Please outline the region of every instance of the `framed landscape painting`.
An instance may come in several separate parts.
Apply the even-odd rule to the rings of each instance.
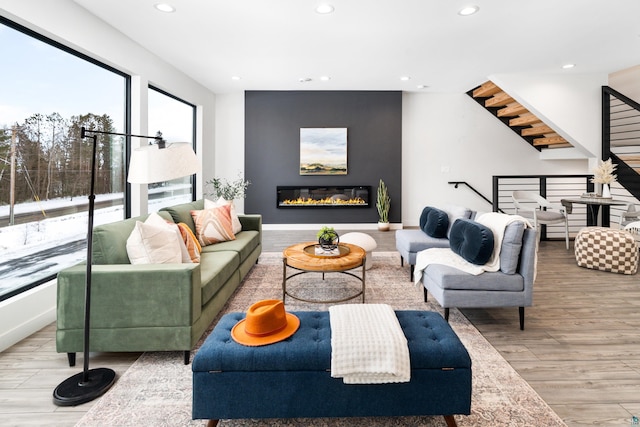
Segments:
[[[300,175],[347,175],[347,128],[300,128]]]

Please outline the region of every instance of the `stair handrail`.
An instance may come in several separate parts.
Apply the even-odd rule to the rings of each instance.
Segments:
[[[464,185],[470,189],[491,205],[492,205],[493,208],[495,206],[494,202],[489,199],[471,185],[468,182],[464,181],[449,181],[448,184],[453,185],[454,185],[454,189],[459,187],[459,185]],[[498,212],[505,213],[500,208],[496,208]]]
[[[633,169],[622,159],[617,155],[611,151],[611,96],[640,113],[640,103],[632,99],[612,88],[608,86],[602,86],[602,153],[601,153],[603,161],[610,158],[617,163],[618,167],[617,172],[619,184],[623,186],[636,200],[640,200],[640,185],[638,182],[638,173]]]

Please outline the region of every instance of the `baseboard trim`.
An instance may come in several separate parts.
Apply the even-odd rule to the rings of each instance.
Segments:
[[[338,230],[377,230],[378,228],[377,223],[344,223],[342,224],[263,224],[262,226],[263,230],[270,231],[304,230],[318,230],[324,226],[331,226]],[[393,230],[402,229],[403,227],[402,223],[390,223],[390,229]]]
[[[10,298],[0,303],[0,324],[3,328],[0,332],[0,351],[3,351],[55,321],[56,317],[56,289],[57,281],[53,280]]]

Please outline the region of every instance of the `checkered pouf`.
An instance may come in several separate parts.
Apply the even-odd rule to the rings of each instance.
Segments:
[[[636,274],[638,267],[638,262],[639,256],[637,243],[631,234],[622,230],[598,227],[587,227],[580,230],[575,239],[575,255],[578,266],[587,268],[625,274]]]

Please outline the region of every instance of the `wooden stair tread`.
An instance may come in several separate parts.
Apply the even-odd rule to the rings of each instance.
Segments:
[[[486,82],[467,93],[508,126],[518,133],[533,146],[539,149],[548,149],[568,147],[573,147],[568,141],[556,133],[550,126],[546,125],[543,121],[530,111],[497,85],[491,81]],[[640,155],[638,160],[640,163]]]
[[[555,131],[548,126],[546,125],[542,125],[524,129],[521,132],[522,137],[527,136],[537,136],[546,134],[555,133]]]
[[[512,117],[521,115],[525,113],[529,112],[525,107],[520,104],[516,102],[504,108],[500,109],[497,113],[498,117]]]
[[[487,97],[491,96],[503,91],[494,83],[489,81],[476,88],[473,92],[473,98],[480,97]]]
[[[538,123],[542,123],[542,121],[536,116],[532,114],[527,114],[529,115],[523,115],[513,119],[509,120],[509,126],[525,126],[534,124]]]
[[[568,144],[568,143],[563,137],[559,136],[551,136],[553,137],[538,138],[534,139],[533,144],[535,146],[549,145]]]
[[[485,107],[502,107],[515,101],[511,96],[504,92],[500,92],[485,101]]]
[[[640,155],[626,154],[618,154],[617,156],[622,160],[628,163],[634,162],[640,162]]]

